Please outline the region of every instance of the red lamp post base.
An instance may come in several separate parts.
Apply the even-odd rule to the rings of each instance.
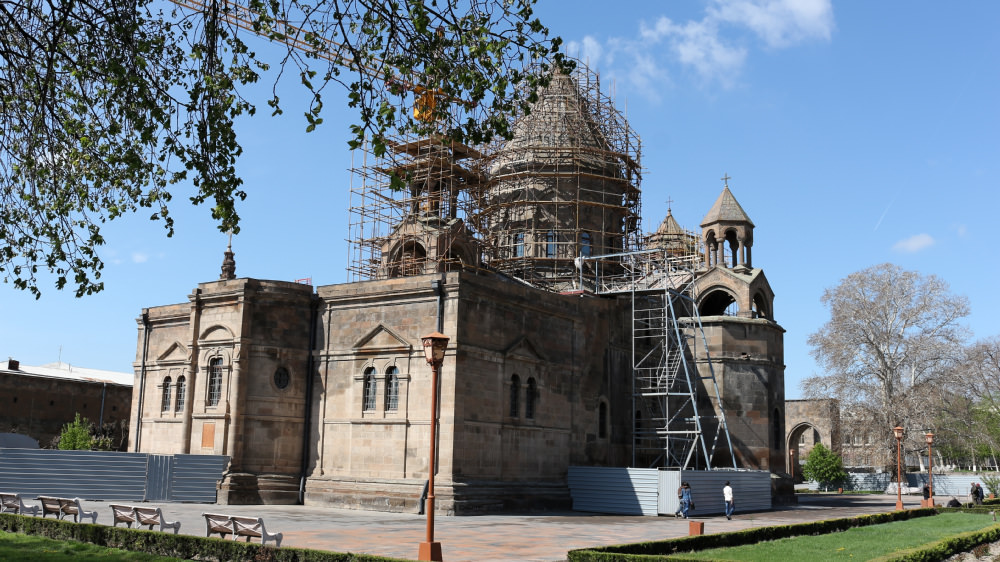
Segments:
[[[897,501],[896,504],[896,510],[899,511],[903,510],[904,508],[902,501]]]
[[[439,542],[421,542],[419,545],[419,551],[418,560],[423,561],[435,561],[439,562],[443,560],[442,556],[441,543]]]

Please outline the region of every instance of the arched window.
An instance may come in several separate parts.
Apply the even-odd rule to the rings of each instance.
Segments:
[[[520,383],[519,375],[515,374],[511,377],[510,398],[510,417],[519,417],[519,405]]]
[[[211,358],[209,365],[208,398],[208,406],[215,406],[219,404],[221,398],[223,361],[221,357]]]
[[[377,371],[372,367],[370,367],[365,370],[363,381],[363,411],[372,411],[376,409],[376,388],[377,384],[375,375]]]
[[[398,409],[399,389],[398,368],[394,366],[390,366],[386,371],[385,386],[385,411],[394,411]]]
[[[581,243],[580,254],[584,257],[588,257],[592,256],[593,249],[592,242],[592,238],[590,232],[583,232],[581,235]]]
[[[535,416],[536,397],[537,393],[536,383],[534,378],[528,378],[525,399],[525,417],[532,420]]]
[[[162,385],[162,392],[161,411],[169,411],[171,402],[171,377],[168,376],[164,378]]]
[[[556,257],[556,232],[549,230],[546,235],[545,257]]]
[[[514,257],[524,257],[524,234],[525,233],[521,232],[514,235]]]
[[[607,404],[602,400],[599,405],[599,429],[598,434],[600,438],[607,438]]]
[[[184,407],[186,398],[186,379],[183,375],[178,378],[177,383],[176,398],[175,407],[175,411],[182,411]]]

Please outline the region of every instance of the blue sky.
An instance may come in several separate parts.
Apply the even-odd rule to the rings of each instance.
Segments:
[[[775,292],[774,317],[785,329],[786,397],[801,397],[800,379],[819,373],[806,341],[830,316],[820,303],[822,292],[853,272],[884,261],[944,278],[955,293],[969,297],[973,314],[966,321],[975,339],[999,335],[1000,304],[991,287],[1000,272],[994,250],[994,218],[1000,197],[989,185],[1000,175],[1000,60],[1000,4],[989,2],[865,2],[718,0],[701,2],[579,1],[568,11],[564,2],[541,0],[536,14],[597,71],[643,140],[643,229],[654,230],[665,214],[668,197],[679,223],[694,230],[723,188],[721,177],[728,173],[730,188],[755,224],[753,265],[763,268]],[[227,238],[213,227],[208,209],[187,206],[184,188],[174,198],[177,235],[166,239],[160,225],[136,214],[106,226],[104,293],[79,299],[43,284],[41,301],[8,285],[0,286],[0,353],[34,365],[60,360],[83,367],[130,372],[136,351],[136,321],[143,307],[184,302],[198,283],[218,278]],[[271,119],[266,111],[239,126],[245,151],[240,167],[249,197],[240,208],[243,230],[234,240],[238,276],[288,280],[311,277],[316,285],[346,282],[350,153],[347,149],[349,114],[341,91],[328,93],[324,126],[309,134],[289,89],[285,116]],[[270,86],[260,87],[260,106]]]

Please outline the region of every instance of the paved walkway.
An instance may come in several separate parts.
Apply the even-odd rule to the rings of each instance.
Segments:
[[[435,539],[442,544],[443,559],[449,562],[540,561],[564,561],[568,550],[592,546],[639,542],[688,535],[688,521],[671,517],[618,516],[567,512],[558,514],[490,515],[435,518]],[[374,512],[310,506],[232,506],[160,503],[168,520],[181,520],[181,533],[205,536],[204,512],[263,517],[268,531],[284,533],[283,545],[323,550],[371,554],[416,560],[419,544],[426,538],[426,517],[415,514]],[[694,521],[705,521],[705,533],[727,532],[748,528],[854,516],[860,514],[892,511],[895,507],[895,496],[881,495],[799,495],[799,504],[766,512],[738,513],[731,522],[720,516],[694,517]],[[85,509],[99,509],[98,523],[111,524],[112,518],[108,502],[84,502]],[[905,508],[919,507],[919,496],[904,497]]]

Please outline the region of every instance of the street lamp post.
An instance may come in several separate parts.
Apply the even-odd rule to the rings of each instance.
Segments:
[[[442,561],[441,543],[434,541],[434,481],[436,452],[435,447],[437,432],[437,402],[439,370],[443,361],[449,338],[443,334],[435,332],[422,338],[426,361],[432,368],[430,418],[429,474],[428,478],[427,515],[426,541],[419,544],[419,551],[418,560],[425,561]]]
[[[927,507],[934,507],[933,496],[933,476],[932,467],[933,463],[932,452],[932,446],[934,435],[930,431],[925,435],[925,439],[928,446],[928,465],[929,485],[928,483],[930,505]]]
[[[901,498],[901,488],[902,484],[901,475],[901,442],[904,430],[901,426],[897,426],[892,430],[897,441],[897,495],[896,510],[903,510],[903,504]]]
[[[793,485],[795,481],[795,474],[795,462],[794,458],[795,454],[795,450],[790,447],[789,450],[790,467],[790,472],[792,477]]]

